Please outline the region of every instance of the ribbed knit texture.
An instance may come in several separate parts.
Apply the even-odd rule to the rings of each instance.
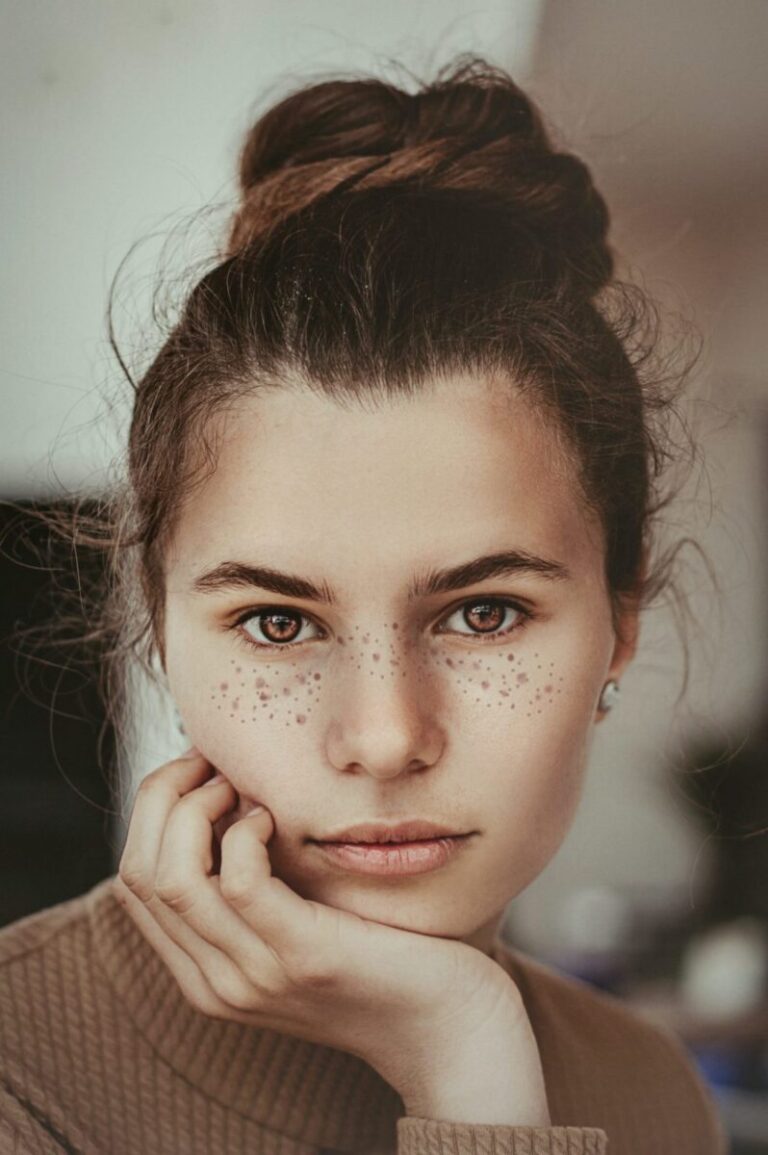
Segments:
[[[345,1052],[275,1032],[210,1018],[188,1004],[170,972],[113,895],[109,878],[84,895],[21,920],[0,931],[0,1152],[22,1155],[211,1155],[323,1155],[335,1151],[360,1155],[646,1155],[722,1155],[727,1145],[713,1102],[678,1040],[630,1013],[621,1002],[538,963],[497,939],[493,954],[520,988],[539,1045],[553,1126],[544,1129],[405,1117],[401,1096],[365,1062]]]

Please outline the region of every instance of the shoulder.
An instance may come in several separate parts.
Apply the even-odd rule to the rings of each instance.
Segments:
[[[499,941],[493,955],[518,985],[539,1046],[553,1121],[566,1124],[599,1126],[606,1130],[618,1150],[637,1150],[646,1142],[658,1153],[713,1155],[726,1150],[725,1137],[713,1098],[680,1039],[671,1032],[642,1018],[618,998],[563,973]]]
[[[67,1050],[71,1041],[69,1034],[82,1020],[94,995],[97,982],[90,915],[93,903],[110,892],[112,879],[106,879],[84,894],[24,917],[0,929],[0,1070],[5,1088],[24,1097],[39,1076],[56,1074],[56,1062]]]
[[[89,913],[94,900],[105,893],[113,885],[110,877],[99,883],[88,892],[31,914],[0,928],[0,966],[7,974],[21,966],[30,955],[39,955],[55,949],[55,940],[60,934],[71,935],[79,931],[87,933]]]

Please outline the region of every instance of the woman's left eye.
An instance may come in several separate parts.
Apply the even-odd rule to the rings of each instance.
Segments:
[[[507,599],[493,598],[482,598],[464,603],[443,620],[443,625],[449,632],[464,633],[455,625],[448,624],[454,619],[470,627],[470,632],[462,636],[485,638],[489,637],[495,639],[501,636],[507,636],[523,626],[534,615],[517,603]],[[511,611],[517,615],[517,620],[504,626],[507,615]],[[441,628],[439,632],[445,632],[445,628]]]

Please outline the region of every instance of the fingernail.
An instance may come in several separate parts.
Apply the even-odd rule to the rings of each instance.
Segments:
[[[204,784],[207,786],[216,785],[226,780],[224,775],[221,772],[217,773],[210,779]]]
[[[263,805],[257,805],[248,811],[245,816],[246,817],[252,816],[261,812],[265,809]]]
[[[189,759],[197,757],[201,755],[200,750],[196,746],[192,746],[179,756],[179,757],[183,759]]]

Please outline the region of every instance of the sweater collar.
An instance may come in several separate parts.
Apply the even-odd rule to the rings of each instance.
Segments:
[[[98,884],[88,895],[89,917],[94,949],[110,983],[134,1025],[164,1061],[201,1094],[245,1118],[300,1142],[350,1152],[396,1150],[396,1120],[405,1113],[401,1097],[368,1063],[346,1052],[271,1030],[211,1018],[196,1010],[184,997],[173,975],[114,895],[111,877]],[[503,940],[497,935],[491,954],[502,966],[507,955]]]

